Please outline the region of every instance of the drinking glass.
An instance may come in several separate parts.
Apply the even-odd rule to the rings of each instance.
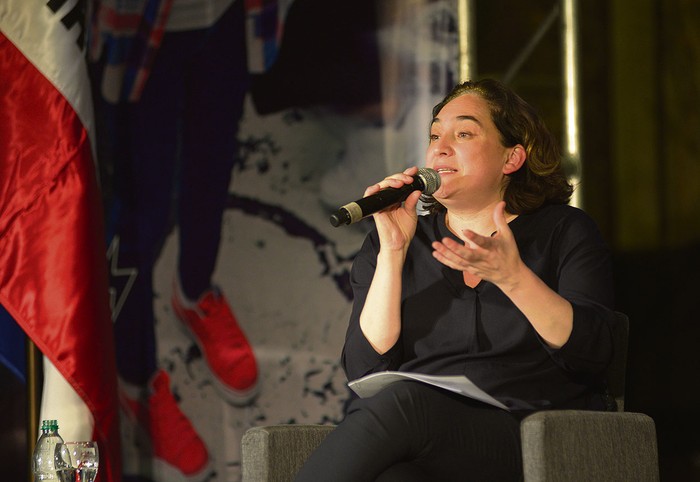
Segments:
[[[79,441],[77,442],[66,442],[57,444],[55,449],[54,466],[57,475],[60,482],[94,482],[97,474],[99,463],[99,455],[98,446],[95,441]]]

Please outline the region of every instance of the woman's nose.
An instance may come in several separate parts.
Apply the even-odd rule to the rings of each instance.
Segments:
[[[440,138],[433,142],[431,146],[434,155],[449,155],[452,151],[452,147],[448,139]]]

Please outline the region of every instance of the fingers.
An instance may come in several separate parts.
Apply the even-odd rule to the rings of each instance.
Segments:
[[[492,258],[497,250],[497,241],[490,237],[480,235],[470,230],[465,230],[464,233],[466,237],[465,244],[462,244],[449,237],[444,238],[440,241],[436,241],[432,243],[433,253],[436,259],[454,269],[464,270],[474,272],[478,269],[477,266],[487,262],[487,260]]]
[[[437,260],[451,268],[461,270],[465,270],[471,265],[472,259],[472,249],[469,247],[461,244],[450,238],[443,238],[443,241],[434,241],[432,244],[433,250],[433,255]]]
[[[368,187],[365,191],[364,196],[372,195],[383,189],[390,188],[401,188],[403,185],[410,184],[414,181],[414,176],[418,171],[418,167],[414,166],[408,168],[401,173],[397,173],[387,177],[381,181]]]
[[[495,234],[490,236],[482,235],[470,230],[463,230],[463,237],[465,245],[449,237],[432,243],[434,258],[443,264],[453,269],[468,272],[478,276],[483,279],[497,284],[512,277],[518,271],[520,262],[517,246],[512,232],[507,222],[504,203],[500,203],[493,209],[493,220],[497,229]]]
[[[464,270],[460,264],[461,258],[455,254],[452,250],[447,247],[445,241],[447,240],[443,240],[443,242],[436,241],[432,243],[433,250],[432,254],[435,259],[444,265],[450,268],[457,270]]]
[[[467,239],[470,247],[475,248],[486,247],[492,244],[492,238],[490,235],[489,237],[481,235],[471,230],[464,230],[463,233]]]

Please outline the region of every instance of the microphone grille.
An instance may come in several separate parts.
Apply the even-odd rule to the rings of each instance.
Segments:
[[[417,175],[422,181],[424,185],[423,194],[426,195],[431,195],[439,189],[441,181],[439,174],[434,170],[430,168],[419,168]]]

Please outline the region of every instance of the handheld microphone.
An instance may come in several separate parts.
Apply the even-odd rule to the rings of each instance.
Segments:
[[[432,195],[440,186],[440,177],[436,170],[428,168],[420,168],[414,177],[414,181],[399,188],[386,188],[376,193],[345,205],[341,207],[334,213],[330,217],[330,223],[335,227],[354,223],[370,215],[395,204],[404,201],[413,191],[418,190],[422,191],[426,195]]]

